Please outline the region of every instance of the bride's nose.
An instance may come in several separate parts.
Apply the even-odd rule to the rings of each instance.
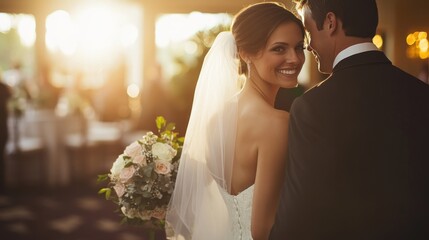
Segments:
[[[300,54],[303,54],[297,51],[301,51],[302,50],[298,50],[294,49],[294,50],[288,52],[288,54],[286,54],[285,58],[286,62],[290,63],[294,63],[299,62],[301,61]]]

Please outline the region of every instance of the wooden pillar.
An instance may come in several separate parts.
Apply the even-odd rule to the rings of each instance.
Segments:
[[[45,42],[46,26],[45,27],[46,19],[48,13],[42,12],[35,13],[36,27],[36,36],[35,47],[35,76],[36,80],[42,85],[47,84],[49,72],[49,63],[48,54]]]
[[[144,89],[148,85],[144,83],[150,80],[152,76],[153,70],[157,63],[156,54],[155,30],[156,26],[156,19],[158,15],[158,11],[153,6],[147,5],[143,5],[143,20],[144,18],[143,27],[143,63],[142,69],[144,69],[143,74],[143,81],[142,85]]]

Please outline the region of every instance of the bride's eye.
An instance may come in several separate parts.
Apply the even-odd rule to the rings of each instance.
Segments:
[[[286,51],[284,50],[286,49],[282,46],[277,46],[275,47],[274,47],[270,50],[277,53],[279,53]]]
[[[302,45],[295,46],[297,47],[295,48],[297,52],[298,51],[304,51],[306,48],[306,46],[302,44]]]

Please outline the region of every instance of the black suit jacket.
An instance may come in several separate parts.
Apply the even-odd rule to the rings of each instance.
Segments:
[[[292,106],[290,115],[288,156],[285,182],[275,223],[270,236],[270,240],[321,239],[429,239],[429,198],[429,86],[392,65],[383,53],[378,51],[372,51],[354,55],[339,62],[329,78],[296,99]]]

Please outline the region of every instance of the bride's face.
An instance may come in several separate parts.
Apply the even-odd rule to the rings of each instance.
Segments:
[[[288,22],[289,23],[284,23],[278,26],[269,38],[265,47],[259,51],[257,55],[251,58],[252,63],[250,76],[256,74],[259,78],[271,84],[286,88],[296,87],[297,83],[297,78],[305,61],[304,48],[305,48],[304,43],[303,33],[296,23]]]

